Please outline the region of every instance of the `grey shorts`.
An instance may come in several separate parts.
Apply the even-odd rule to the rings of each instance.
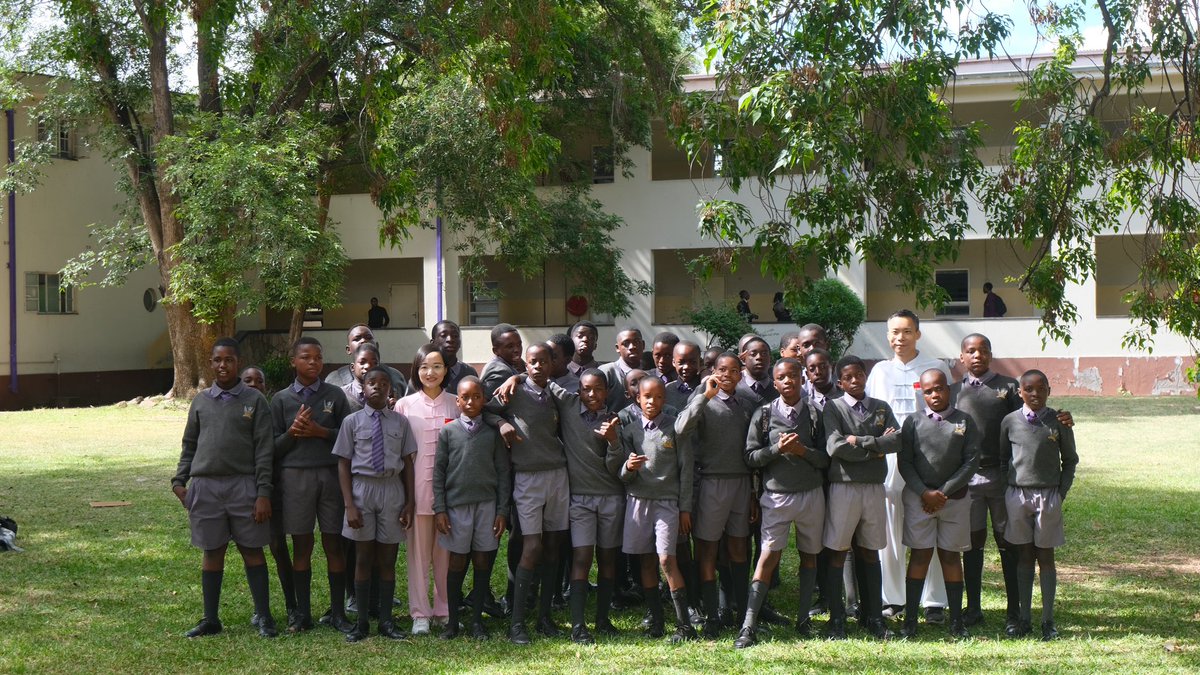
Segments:
[[[249,548],[260,548],[269,544],[271,536],[270,522],[256,523],[253,517],[257,491],[256,477],[249,475],[198,477],[192,479],[185,498],[191,530],[191,543],[202,550],[225,548],[231,540],[241,546]]]
[[[362,514],[363,527],[357,529],[351,528],[345,515],[343,517],[342,536],[354,541],[376,541],[383,544],[398,544],[405,540],[404,530],[400,524],[399,519],[405,500],[404,486],[399,476],[383,478],[358,475],[353,475],[352,480],[353,501]]]
[[[571,495],[569,507],[571,546],[576,547],[598,546],[604,549],[616,548],[622,544],[622,533],[625,514],[625,504],[626,500],[624,495]]]
[[[679,535],[679,510],[677,500],[660,500],[640,499],[629,495],[626,500],[622,550],[626,554],[636,555],[656,553],[660,556],[676,554],[676,548]]]
[[[763,548],[773,552],[783,551],[787,545],[790,530],[795,526],[797,551],[809,554],[819,554],[823,547],[822,537],[825,519],[825,497],[823,489],[819,487],[804,492],[790,493],[765,491],[760,500],[762,519],[761,534]]]
[[[514,472],[514,504],[522,535],[540,534],[544,531],[552,532],[568,530],[569,524],[569,488],[568,475],[565,468],[533,472]]]
[[[749,530],[751,487],[749,476],[729,478],[701,478],[699,486],[696,510],[693,518],[694,526],[693,537],[705,541],[719,541],[724,534],[733,537],[749,537]]]
[[[959,552],[970,550],[970,516],[971,504],[969,498],[948,499],[944,507],[933,514],[929,514],[924,511],[921,498],[914,490],[905,489],[902,497],[904,508],[902,543],[906,546],[916,549],[925,549],[936,548],[942,551]]]
[[[481,552],[498,550],[498,540],[492,532],[496,515],[496,505],[492,500],[465,505],[448,507],[447,513],[450,523],[450,535],[438,533],[438,543],[444,549],[455,554],[466,554],[476,551]]]
[[[1062,508],[1062,500],[1057,487],[1039,488],[1025,488],[1009,486],[1006,492],[1007,521],[1004,539],[1013,544],[1025,544],[1032,543],[1039,548],[1055,548],[1063,545],[1065,541]]]
[[[884,486],[878,483],[830,483],[823,537],[824,546],[836,551],[848,551],[852,542],[865,549],[882,550],[887,546],[885,496]]]
[[[280,482],[284,533],[290,535],[312,534],[315,522],[322,534],[340,534],[344,518],[344,507],[338,477],[337,465],[326,467],[302,468],[283,468],[280,472]]]
[[[1003,474],[999,466],[980,468],[969,482],[970,516],[970,527],[972,531],[986,530],[989,513],[991,517],[993,531],[1001,533],[1005,531],[1007,516],[1005,501],[1005,493],[1007,486],[1004,481]]]

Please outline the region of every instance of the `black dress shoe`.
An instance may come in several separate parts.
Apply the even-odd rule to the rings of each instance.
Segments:
[[[1053,621],[1046,621],[1041,624],[1042,635],[1040,640],[1044,641],[1052,641],[1058,639],[1059,634]]]
[[[260,617],[257,626],[259,636],[265,638],[273,638],[277,637],[278,633],[275,621],[270,615]]]
[[[571,641],[577,644],[590,645],[596,642],[584,624],[579,624],[572,627],[571,634]]]
[[[552,608],[558,610],[562,610],[567,608],[567,600],[563,593],[556,593],[552,598]]]
[[[925,623],[933,625],[940,625],[946,623],[946,612],[944,607],[930,606],[932,607],[925,607],[924,609]]]
[[[1020,638],[1029,635],[1032,631],[1030,623],[1023,620],[1018,620],[1015,622],[1010,622],[1006,627],[1005,631],[1007,636],[1013,638]]]
[[[619,631],[612,622],[606,619],[604,622],[596,622],[595,627],[595,633],[607,637],[615,637],[619,635]]]
[[[887,627],[886,623],[881,618],[869,618],[863,625],[864,629],[874,637],[881,640],[886,640],[892,637],[892,633]]]
[[[194,627],[186,632],[184,636],[188,638],[193,638],[210,635],[215,635],[222,632],[223,626],[219,620],[211,620],[204,618]]]
[[[795,626],[795,630],[798,635],[803,638],[808,638],[812,637],[812,620],[807,615],[797,620]]]
[[[451,640],[459,636],[460,629],[456,622],[449,622],[442,631],[439,637],[443,640]]]
[[[915,618],[912,619],[906,618],[899,633],[900,637],[907,640],[915,639],[918,632],[918,624]]]
[[[483,612],[489,616],[496,619],[502,619],[509,616],[506,600],[502,598],[499,602],[494,598],[490,597],[486,599],[482,608]]]
[[[536,628],[537,632],[546,637],[553,638],[562,637],[562,630],[557,626],[551,617],[547,616],[541,616],[536,623]]]
[[[790,619],[778,613],[770,603],[764,602],[759,612],[758,616],[760,620],[771,625],[780,626],[785,626],[791,623]]]
[[[698,640],[698,636],[693,627],[689,624],[677,624],[675,630],[670,639],[671,644],[678,644],[683,642],[694,641]]]
[[[653,618],[651,610],[647,609],[644,614],[641,623],[643,628],[649,628],[649,627],[653,620]]]
[[[527,645],[531,644],[531,640],[524,624],[518,623],[510,626],[508,636],[511,643],[518,645]]]
[[[485,640],[489,639],[489,634],[485,626],[482,622],[474,622],[471,627],[471,637],[477,640]]]
[[[702,636],[708,640],[714,640],[718,639],[721,627],[719,620],[711,619],[704,622],[702,630]]]
[[[345,635],[345,641],[348,643],[356,643],[365,640],[369,635],[369,629],[360,629],[357,625],[350,632]]]
[[[689,617],[689,622],[696,628],[700,628],[703,626],[705,619],[703,612],[694,607],[688,607]]]
[[[662,638],[665,634],[665,627],[663,621],[652,621],[650,625],[646,629],[647,636],[653,638]]]
[[[845,619],[830,619],[827,623],[825,631],[826,638],[830,640],[843,640],[847,639]]]
[[[404,640],[408,638],[408,634],[398,628],[393,621],[380,621],[378,628],[378,633],[382,636],[394,640]]]
[[[314,623],[310,615],[302,615],[297,612],[289,614],[287,631],[290,633],[297,633],[313,629]]]
[[[808,611],[808,617],[816,617],[826,613],[827,611],[827,605],[824,599],[816,599]]]
[[[735,649],[743,649],[753,646],[757,643],[756,632],[754,628],[746,626],[742,628],[734,643]]]
[[[331,621],[332,615],[332,608],[326,610],[324,614],[317,619],[317,623],[321,625],[329,625]]]
[[[849,604],[846,608],[846,617],[853,620],[858,621],[861,619],[860,612],[860,604],[856,602]]]
[[[983,623],[984,617],[980,608],[967,608],[962,615],[963,625],[968,627],[978,625]]]
[[[355,629],[355,623],[349,621],[345,615],[330,615],[324,623],[330,627],[346,635]]]
[[[740,622],[741,618],[736,616],[736,615],[732,608],[725,607],[720,609],[719,616],[722,627],[727,628],[733,628],[740,627]]]
[[[949,634],[956,639],[965,639],[971,637],[965,626],[963,621],[960,617],[959,619],[951,621],[949,627]]]

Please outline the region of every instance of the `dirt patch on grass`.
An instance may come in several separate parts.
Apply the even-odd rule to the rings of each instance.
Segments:
[[[1084,566],[1062,564],[1061,562],[1056,565],[1059,579],[1071,582],[1084,580],[1098,576],[1137,576],[1156,579],[1179,575],[1189,575],[1200,576],[1200,557],[1192,557],[1176,555],[1172,556],[1159,555],[1148,561],[1133,561],[1117,563],[1101,563]]]

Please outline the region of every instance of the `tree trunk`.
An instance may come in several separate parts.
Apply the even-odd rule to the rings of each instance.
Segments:
[[[331,196],[330,184],[332,179],[330,170],[324,170],[317,185],[318,199],[317,206],[318,210],[317,227],[320,232],[324,232],[327,226]],[[290,348],[303,334],[303,322],[307,307],[303,304],[293,309],[289,330],[287,346]],[[307,298],[310,276],[306,270],[302,276],[301,282],[302,286],[302,296]]]

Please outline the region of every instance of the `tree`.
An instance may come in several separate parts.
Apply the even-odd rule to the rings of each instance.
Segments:
[[[1126,337],[1127,346],[1149,347],[1157,330],[1171,330],[1195,342],[1200,338],[1200,254],[1195,225],[1199,216],[1196,168],[1200,145],[1196,140],[1198,17],[1191,4],[1114,0],[1028,6],[1039,30],[1056,41],[1055,56],[1026,74],[1018,106],[1023,118],[1011,131],[1015,148],[997,171],[985,171],[978,157],[981,125],[957,126],[943,95],[962,59],[994,54],[1007,35],[1011,20],[968,2],[897,3],[859,0],[832,3],[763,1],[710,4],[696,24],[718,91],[677,101],[669,115],[676,137],[697,162],[719,152],[722,175],[739,199],[706,198],[700,205],[701,230],[728,247],[748,246],[763,258],[762,269],[794,294],[804,286],[804,263],[814,259],[821,270],[842,267],[857,255],[898,276],[920,305],[938,307],[948,298],[934,283],[933,266],[956,255],[972,204],[985,212],[990,236],[1015,239],[1034,252],[1019,286],[1042,315],[1042,338],[1068,341],[1078,312],[1065,295],[1067,284],[1084,280],[1095,271],[1094,236],[1122,230],[1131,211],[1147,219],[1140,287],[1127,295],[1137,325]],[[1072,70],[1080,45],[1086,5],[1100,13],[1106,36],[1100,73]],[[741,198],[759,199],[769,209],[766,221],[754,222]],[[1132,111],[1128,130],[1107,128],[1101,121],[1121,110]],[[975,16],[975,21],[952,27],[947,16]],[[771,189],[787,195],[776,204]]]
[[[858,329],[866,318],[866,305],[849,286],[835,278],[814,279],[796,296],[787,298],[790,302],[785,303],[791,311],[793,320],[797,325],[814,323],[826,328],[831,353],[835,358],[840,358],[851,344]]]

